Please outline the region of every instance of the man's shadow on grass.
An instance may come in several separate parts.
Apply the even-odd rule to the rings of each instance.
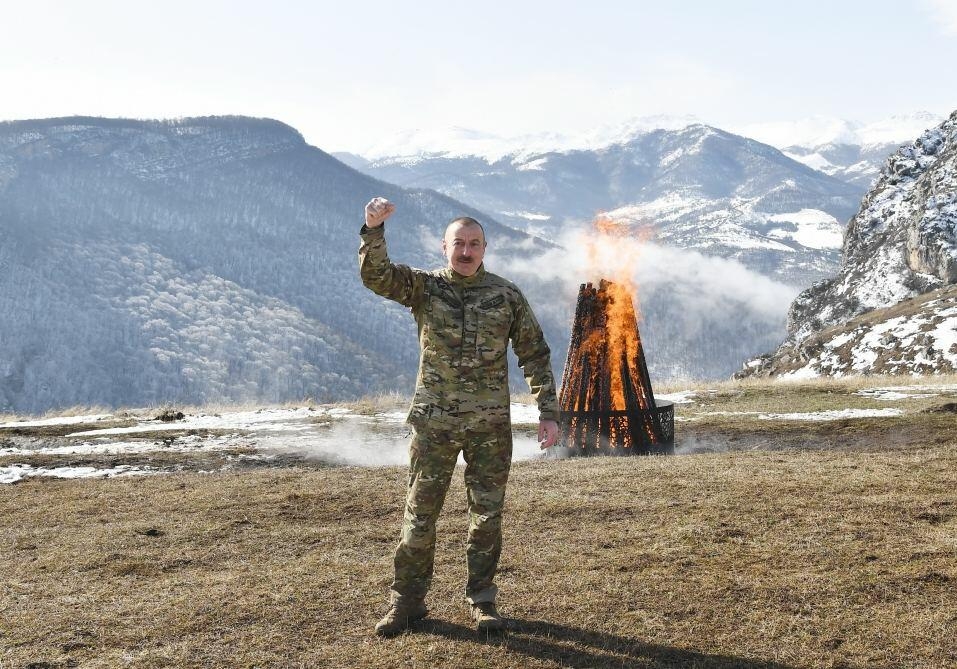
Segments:
[[[787,665],[769,661],[751,660],[730,656],[708,654],[648,643],[635,639],[538,620],[510,619],[508,631],[492,633],[481,633],[470,627],[435,619],[426,619],[416,624],[415,629],[420,633],[429,633],[455,640],[485,643],[502,647],[529,657],[555,662],[559,666],[580,669],[592,669],[600,667],[706,667],[724,669],[792,669]]]

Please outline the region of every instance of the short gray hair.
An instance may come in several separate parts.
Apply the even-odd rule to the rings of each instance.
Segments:
[[[486,234],[484,228],[478,220],[468,216],[461,216],[463,217],[458,217],[452,220],[447,227],[447,229],[453,225],[458,224],[465,226],[478,226],[482,232],[483,240],[487,242]]]

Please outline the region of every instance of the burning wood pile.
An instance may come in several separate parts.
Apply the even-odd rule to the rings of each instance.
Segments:
[[[674,447],[674,415],[672,402],[655,401],[640,338],[631,292],[625,285],[602,280],[596,289],[591,283],[581,284],[559,399],[561,412],[560,425],[564,444],[570,455],[672,454]]]

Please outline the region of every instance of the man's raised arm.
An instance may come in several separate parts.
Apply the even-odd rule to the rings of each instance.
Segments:
[[[360,231],[361,243],[359,251],[360,276],[364,285],[377,294],[396,301],[408,307],[413,305],[416,289],[415,271],[407,266],[392,264],[388,256],[384,234],[384,223],[395,210],[395,205],[382,197],[375,197],[365,206],[365,224]]]

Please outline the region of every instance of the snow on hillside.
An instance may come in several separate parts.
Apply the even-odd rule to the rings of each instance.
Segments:
[[[37,413],[61,407],[266,402],[342,399],[391,390],[411,391],[419,354],[413,328],[398,327],[409,314],[366,289],[357,276],[355,255],[363,205],[373,193],[387,197],[398,206],[390,235],[390,251],[409,264],[427,268],[443,261],[437,239],[451,218],[462,214],[480,217],[503,255],[521,256],[541,242],[429,189],[406,191],[361,174],[304,141],[297,131],[276,121],[230,117],[160,121],[84,118],[0,122],[0,377],[0,412]],[[568,326],[541,319],[557,352]]]
[[[877,323],[864,322],[820,342],[820,351],[800,367],[784,375],[783,378],[805,378],[822,375],[841,376],[851,374],[883,373],[888,374],[919,374],[957,371],[957,305],[952,297],[950,300],[936,299],[925,302],[920,310],[914,313],[893,317]]]
[[[904,302],[891,307],[862,314],[844,325],[832,327],[796,343],[785,344],[775,354],[758,358],[746,364],[739,376],[777,376],[784,379],[806,379],[828,376],[840,377],[849,375],[900,374],[920,375],[957,372],[957,288],[952,286]]]
[[[909,143],[915,136],[919,136],[929,129],[938,125],[946,119],[946,115],[938,114],[923,111],[910,114],[899,114],[864,125],[858,131],[859,143],[866,146]]]
[[[766,142],[779,148],[790,158],[847,183],[867,188],[872,187],[879,174],[882,163],[898,147],[943,121],[945,116],[924,112],[897,115],[870,123],[863,123],[821,116],[795,121],[760,124],[738,128],[738,132]]]
[[[677,191],[651,201],[624,206],[606,212],[605,216],[614,221],[635,226],[652,225],[663,227],[658,231],[660,240],[676,235],[678,230],[669,230],[667,224],[680,221],[693,215],[694,239],[681,245],[701,249],[718,246],[734,249],[765,249],[778,252],[795,253],[799,247],[816,250],[840,250],[843,239],[843,226],[835,217],[821,210],[805,208],[798,211],[772,214],[758,210],[762,198],[731,198],[723,200],[711,200],[697,196],[685,196]]]
[[[825,212],[814,209],[803,209],[797,212],[770,215],[767,219],[769,222],[786,224],[786,227],[772,229],[767,233],[771,237],[789,239],[807,248],[818,249],[839,249],[842,245],[844,228],[836,218]]]
[[[802,163],[813,169],[823,172],[830,175],[834,174],[840,167],[835,165],[818,152],[814,152],[804,155],[795,152],[783,151],[784,155],[792,159]]]

